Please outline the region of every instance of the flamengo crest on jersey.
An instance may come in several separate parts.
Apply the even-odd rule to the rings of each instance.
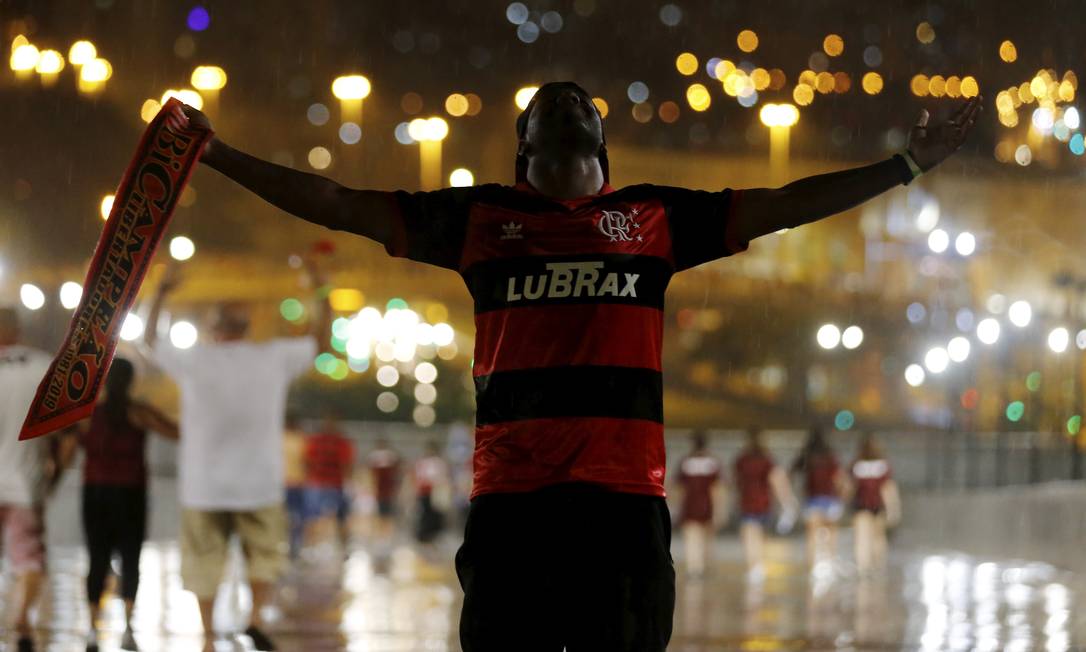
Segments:
[[[608,237],[610,242],[615,242],[619,241],[628,242],[634,241],[635,238],[631,237],[631,227],[638,230],[642,225],[633,219],[640,213],[637,208],[631,210],[629,217],[619,210],[602,210],[596,226],[602,234]],[[638,242],[643,241],[643,237],[639,234],[635,236]]]

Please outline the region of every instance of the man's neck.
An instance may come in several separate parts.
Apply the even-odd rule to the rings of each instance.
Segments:
[[[535,189],[546,196],[561,200],[568,200],[598,194],[604,182],[602,170],[597,157],[578,157],[558,160],[535,156],[530,159],[527,174],[528,181]]]

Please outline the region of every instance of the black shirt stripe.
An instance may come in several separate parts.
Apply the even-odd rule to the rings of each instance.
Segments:
[[[575,366],[498,372],[475,378],[477,405],[477,426],[510,421],[549,418],[603,417],[647,420],[663,424],[662,373],[648,369],[608,366]]]

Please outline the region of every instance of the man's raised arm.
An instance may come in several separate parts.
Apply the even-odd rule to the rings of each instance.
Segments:
[[[918,122],[911,131],[906,154],[867,166],[803,178],[776,189],[746,189],[742,191],[733,214],[733,228],[737,239],[746,242],[763,235],[813,222],[852,208],[934,167],[958,149],[973,126],[982,106],[980,97],[975,97],[962,105],[951,120],[932,126],[928,126],[928,113],[923,111]]]
[[[296,170],[262,160],[233,148],[214,136],[206,145],[201,161],[246,188],[273,205],[304,220],[332,229],[349,231],[383,244],[387,244],[392,236],[399,209],[395,195],[390,192],[347,188],[325,177]],[[175,117],[180,122],[187,120],[210,129],[211,125],[205,114],[185,104],[182,115]]]

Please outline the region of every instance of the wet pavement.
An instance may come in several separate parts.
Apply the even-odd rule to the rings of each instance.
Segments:
[[[688,579],[680,570],[672,652],[704,652],[720,650],[1043,650],[1050,652],[1075,649],[1086,633],[1086,618],[1077,615],[1077,604],[1084,594],[1080,579],[1039,563],[980,560],[957,554],[924,554],[897,550],[886,573],[860,579],[846,561],[810,574],[804,567],[798,541],[773,541],[765,579],[749,582],[740,561],[738,547],[733,539],[718,540],[711,574],[703,579]],[[450,539],[421,555],[405,542],[387,547],[383,554],[374,553],[378,546],[357,545],[346,559],[331,543],[310,548],[282,582],[271,617],[281,650],[311,651],[436,652],[460,650],[455,633],[460,596],[451,561],[456,542]],[[172,541],[147,545],[142,562],[142,581],[133,622],[137,640],[144,650],[181,651],[200,650],[201,636],[195,599],[180,587],[178,548]],[[82,650],[89,615],[83,600],[84,552],[69,544],[51,550],[51,573],[39,620],[39,649],[61,652]],[[250,604],[247,592],[239,587],[235,562],[220,590],[215,624],[220,631],[242,630]],[[102,651],[116,650],[124,624],[120,600],[111,600],[103,616]],[[245,639],[235,636],[218,641],[219,651],[251,649]]]

